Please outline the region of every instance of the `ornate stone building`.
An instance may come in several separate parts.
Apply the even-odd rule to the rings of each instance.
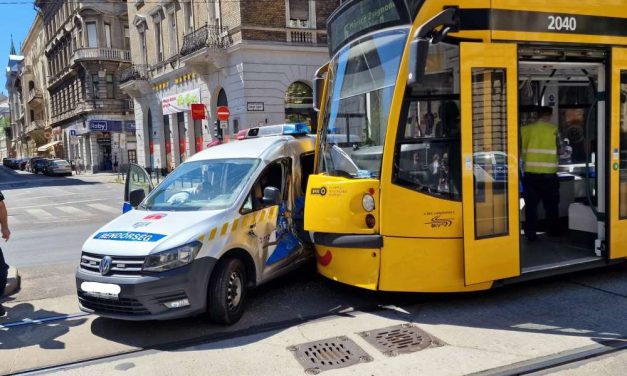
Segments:
[[[132,100],[119,89],[120,73],[131,65],[129,28],[126,1],[120,0],[97,1],[77,0],[54,1],[36,0],[35,4],[42,17],[45,38],[44,51],[47,62],[47,80],[45,84],[49,97],[49,114],[52,131],[52,141],[62,146],[62,153],[67,160],[81,158],[81,163],[89,170],[94,172],[112,169],[115,163],[123,164],[134,157],[135,143],[135,129]]]
[[[139,163],[150,168],[171,169],[196,152],[206,148],[215,130],[216,107],[226,105],[232,113],[224,131],[230,138],[240,130],[254,126],[294,121],[314,122],[311,81],[316,70],[328,60],[328,51],[326,47],[326,19],[339,4],[339,0],[266,0],[262,1],[180,0],[144,1],[128,1],[133,64],[122,76],[122,89],[134,97],[138,147],[137,158]],[[205,106],[206,118],[202,120],[192,118],[190,104],[201,104]]]

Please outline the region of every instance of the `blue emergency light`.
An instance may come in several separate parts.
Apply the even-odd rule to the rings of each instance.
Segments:
[[[249,138],[270,136],[285,135],[293,135],[291,136],[305,135],[309,134],[311,131],[309,127],[306,123],[289,123],[285,124],[273,125],[251,128],[247,130],[247,135],[238,139]]]

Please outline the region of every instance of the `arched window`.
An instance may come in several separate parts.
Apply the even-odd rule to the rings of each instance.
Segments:
[[[316,116],[313,107],[313,92],[311,87],[305,83],[298,81],[296,81],[289,86],[285,95],[285,116],[286,122],[306,122],[314,128]]]
[[[228,101],[226,93],[224,89],[221,89],[219,92],[217,99],[217,106],[228,106]]]

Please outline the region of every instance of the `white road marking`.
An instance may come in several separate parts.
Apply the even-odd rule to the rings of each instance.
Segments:
[[[12,210],[23,209],[37,208],[55,206],[69,205],[85,203],[92,202],[105,201],[109,201],[115,200],[112,198],[104,198],[100,199],[93,199],[77,201],[62,202],[56,203],[46,204],[34,205],[18,207],[11,207]],[[121,207],[121,202],[120,205]]]
[[[121,209],[116,209],[99,203],[95,203],[93,204],[87,204],[87,206],[88,206],[97,210],[98,210],[114,214],[121,214]]]
[[[60,207],[56,207],[56,209],[60,210],[66,213],[73,215],[90,215],[91,213],[81,210],[71,206],[58,206]]]
[[[26,212],[38,219],[45,219],[52,218],[55,216],[54,215],[42,209],[27,209]]]

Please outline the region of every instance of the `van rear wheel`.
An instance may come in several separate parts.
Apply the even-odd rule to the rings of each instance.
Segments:
[[[217,323],[230,325],[236,323],[241,317],[244,311],[247,295],[247,278],[245,266],[241,260],[236,258],[220,260],[210,279],[207,311],[211,320]]]

